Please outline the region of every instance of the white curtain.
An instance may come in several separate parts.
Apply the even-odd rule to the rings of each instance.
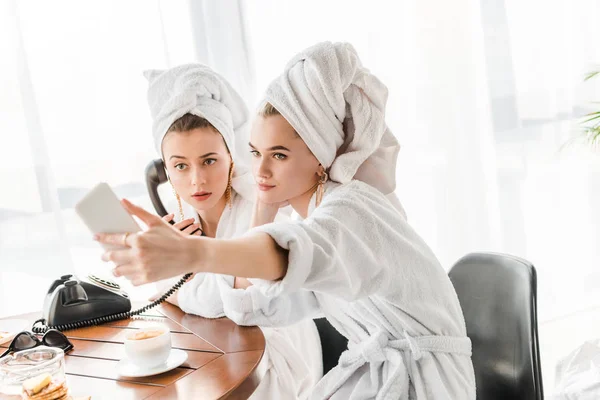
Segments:
[[[110,275],[110,267],[99,260],[101,250],[73,211],[74,204],[92,187],[100,181],[107,181],[121,197],[127,197],[151,209],[144,182],[144,168],[149,161],[157,157],[151,137],[151,125],[146,100],[146,82],[141,71],[152,68],[164,68],[188,62],[203,62],[222,72],[248,99],[254,96],[254,81],[250,55],[246,47],[241,5],[237,0],[224,2],[168,0],[91,1],[59,0],[50,2],[38,0],[0,0],[0,316],[41,309],[46,288],[52,280],[66,273],[93,273]],[[153,288],[138,293],[143,298]]]

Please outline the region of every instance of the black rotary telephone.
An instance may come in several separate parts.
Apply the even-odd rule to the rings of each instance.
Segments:
[[[122,291],[119,285],[109,280],[90,275],[85,278],[79,278],[72,275],[63,275],[52,283],[46,295],[43,308],[42,318],[35,322],[32,330],[37,333],[43,333],[49,329],[54,329],[62,331],[90,326],[129,318],[143,313],[162,303],[182,286],[192,274],[188,273],[181,278],[173,287],[157,300],[139,309],[131,311],[131,303],[126,293]],[[157,212],[161,217],[168,214],[158,194],[158,186],[168,180],[162,159],[155,159],[148,164],[145,171],[147,188],[153,205]]]

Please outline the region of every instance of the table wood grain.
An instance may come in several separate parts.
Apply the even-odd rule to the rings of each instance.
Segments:
[[[265,348],[265,338],[258,327],[242,327],[225,318],[217,319],[205,319],[197,316],[186,314],[176,307],[165,303],[139,316],[126,320],[113,322],[97,326],[72,330],[64,332],[74,345],[74,349],[65,356],[65,369],[70,392],[74,396],[91,396],[92,400],[105,399],[191,399],[197,400],[220,399],[247,399],[260,383],[256,368],[263,356]],[[188,355],[187,361],[180,367],[156,376],[137,378],[122,377],[117,374],[117,364],[125,355],[123,341],[132,331],[157,322],[163,323],[170,328],[173,347],[184,350]],[[32,323],[41,316],[38,312],[4,318],[28,319]],[[19,399],[20,397],[0,394],[0,399]],[[135,308],[144,304],[133,304]],[[8,342],[0,347],[8,347]]]

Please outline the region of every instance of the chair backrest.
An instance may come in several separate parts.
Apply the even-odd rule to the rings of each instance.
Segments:
[[[320,337],[322,350],[323,362],[323,375],[324,375],[337,365],[341,354],[347,349],[348,339],[338,332],[329,322],[326,318],[319,318],[314,320],[316,326]]]
[[[538,338],[536,297],[537,293],[536,271],[533,265],[527,261],[510,255],[490,253],[473,253],[462,258],[451,269],[449,276],[456,290],[465,318],[467,333],[472,342],[473,350],[472,360],[474,367],[477,389],[477,399],[488,400],[504,399],[519,400],[542,400],[543,396]]]
[[[320,318],[314,320],[316,326],[320,337],[323,357],[323,374],[325,374],[330,370],[337,365],[341,353],[347,349],[348,340],[342,335],[324,318]],[[157,188],[168,180],[162,159],[154,159],[146,166],[145,173],[145,178],[148,192],[153,205],[156,211],[161,217],[168,213],[162,202]]]

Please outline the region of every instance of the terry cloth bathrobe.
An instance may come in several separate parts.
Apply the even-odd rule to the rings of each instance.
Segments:
[[[289,63],[283,75],[274,81],[267,90],[266,99],[288,120],[328,172],[332,182],[326,184],[324,198],[319,206],[315,208],[315,196],[311,199],[307,218],[302,221],[278,222],[258,227],[249,232],[266,232],[283,248],[289,250],[289,262],[285,277],[279,281],[251,280],[255,285],[245,290],[230,289],[224,298],[225,313],[240,324],[270,326],[291,324],[320,312],[349,340],[349,348],[342,355],[337,366],[318,383],[311,399],[466,399],[475,399],[475,381],[471,358],[471,345],[458,299],[449,278],[430,249],[407,222],[399,202],[393,195],[398,144],[383,120],[387,91],[383,84],[362,67],[354,49],[348,44],[323,43],[303,51]]]
[[[222,135],[232,155],[235,167],[232,183],[232,207],[225,207],[217,228],[216,238],[231,238],[242,235],[248,230],[252,215],[255,192],[254,181],[246,166],[246,161],[242,155],[248,154],[246,131],[248,116],[247,108],[240,97],[226,80],[206,66],[198,64],[188,64],[163,71],[155,70],[144,72],[149,81],[148,100],[153,120],[153,134],[157,150],[160,154],[162,141],[172,123],[187,112],[207,119]],[[307,396],[322,375],[322,359],[319,335],[312,320],[306,320],[287,327],[262,329],[266,339],[265,353],[258,368],[263,378],[251,398],[257,399],[294,399]],[[179,306],[183,311],[209,318],[225,317],[220,290],[233,288],[234,277],[207,273],[197,274],[178,291]],[[193,218],[199,223],[198,212],[189,204],[182,202],[185,218]],[[170,204],[168,209],[179,217],[177,206]],[[160,286],[171,286],[169,282],[163,282]]]

